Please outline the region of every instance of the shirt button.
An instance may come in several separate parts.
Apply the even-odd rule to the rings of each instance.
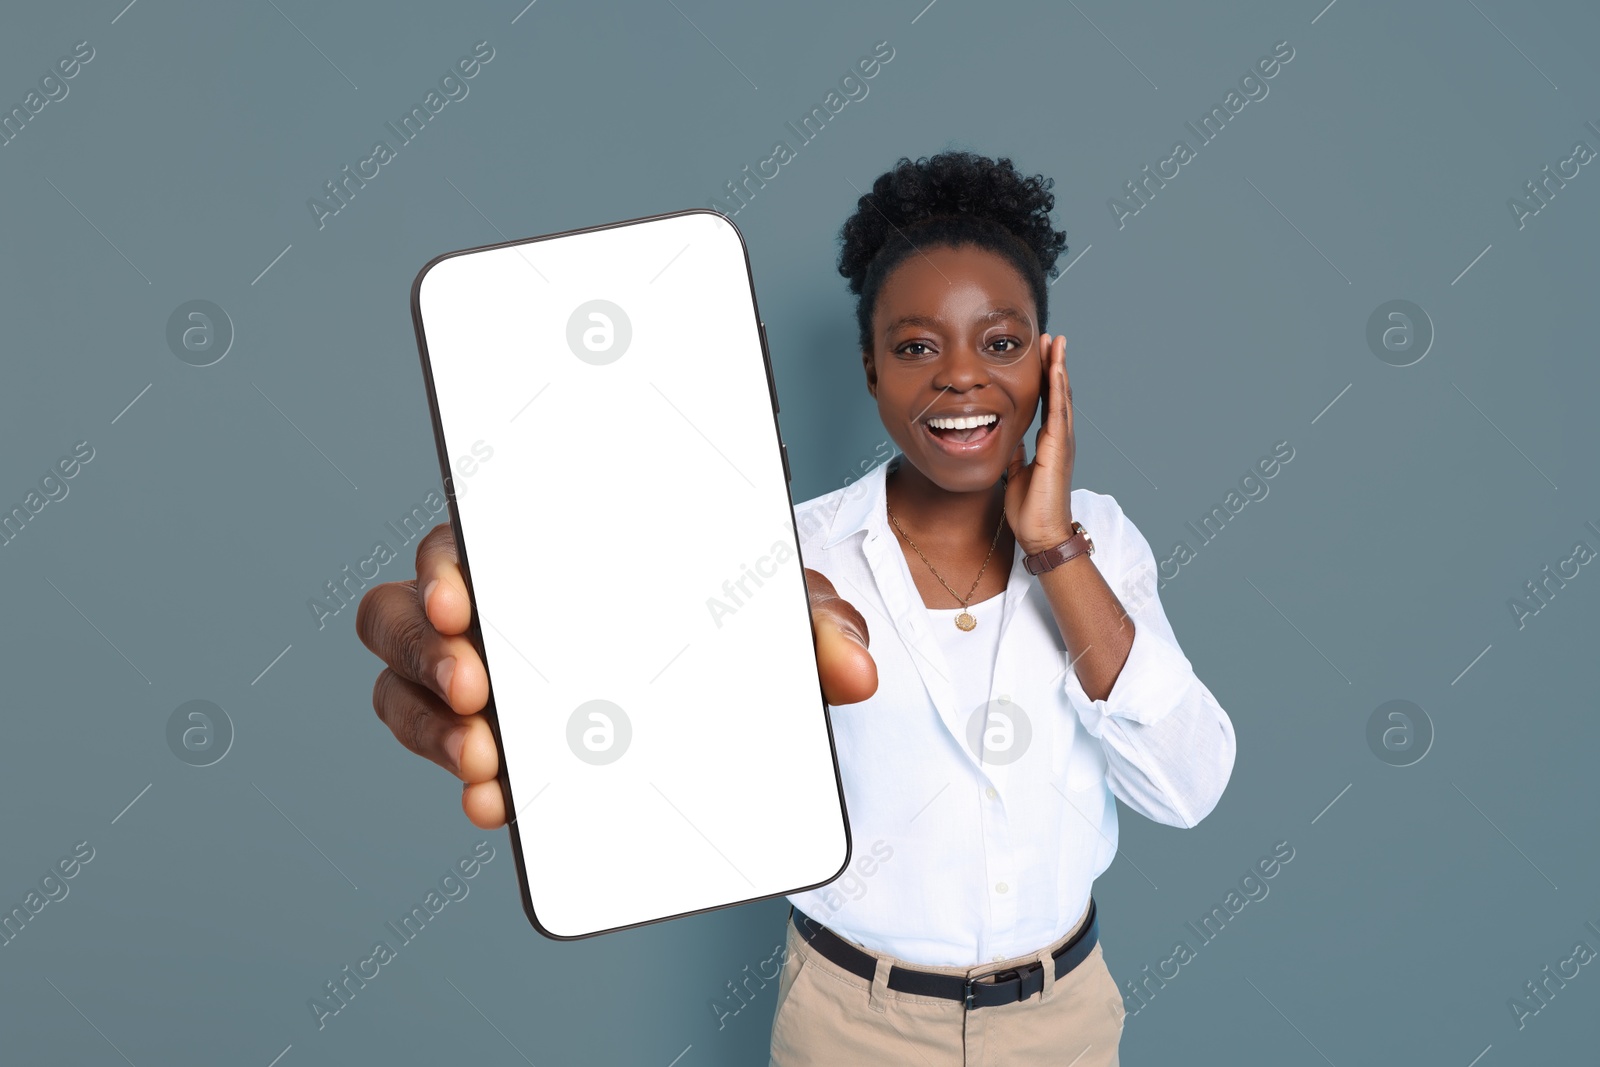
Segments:
[[[985,794],[990,799],[995,799],[998,795],[996,790],[991,786],[986,789]]]
[[[999,882],[995,887],[997,892],[1002,894],[1008,892],[1008,885],[1004,882]]]
[[[1003,961],[1006,957],[1001,954],[997,954],[992,957],[992,962],[998,962]]]

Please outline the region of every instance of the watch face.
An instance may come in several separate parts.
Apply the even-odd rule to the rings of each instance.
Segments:
[[[1078,522],[1074,520],[1073,525],[1074,534],[1078,535],[1082,535],[1084,539],[1087,553],[1091,555],[1095,552],[1093,540],[1088,535],[1086,529]]]

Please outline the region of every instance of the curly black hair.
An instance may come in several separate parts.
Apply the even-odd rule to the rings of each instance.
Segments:
[[[873,351],[871,319],[881,283],[910,253],[936,245],[975,245],[1002,255],[1017,268],[1033,290],[1041,331],[1047,320],[1047,277],[1056,275],[1055,262],[1066,249],[1066,233],[1053,229],[1049,215],[1054,205],[1053,179],[1042,175],[1023,176],[1008,158],[993,159],[965,151],[950,150],[914,161],[903,156],[893,168],[878,177],[841,228],[838,269],[857,298],[857,318],[862,352]]]

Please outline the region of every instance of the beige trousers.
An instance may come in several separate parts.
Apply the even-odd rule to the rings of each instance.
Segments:
[[[877,1067],[903,1064],[912,1067],[1011,1067],[1023,1064],[1049,1064],[1055,1067],[1116,1067],[1125,1013],[1122,997],[1104,962],[1100,944],[1066,976],[1056,980],[1051,953],[1072,937],[1087,919],[1087,910],[1071,932],[1041,950],[1007,960],[969,967],[942,967],[911,964],[858,945],[878,959],[875,979],[871,983],[818,954],[789,921],[785,959],[779,980],[768,1067]],[[962,1002],[899,992],[886,987],[891,965],[966,977],[989,975],[1042,959],[1045,966],[1045,988],[1025,1001],[966,1009]]]

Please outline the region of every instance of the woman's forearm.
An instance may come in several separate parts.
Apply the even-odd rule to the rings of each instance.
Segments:
[[[1058,628],[1064,640],[1069,660],[1085,692],[1091,699],[1100,700],[1108,696],[1129,654],[1135,634],[1135,624],[1088,554],[1081,554],[1036,577],[1048,600]]]

